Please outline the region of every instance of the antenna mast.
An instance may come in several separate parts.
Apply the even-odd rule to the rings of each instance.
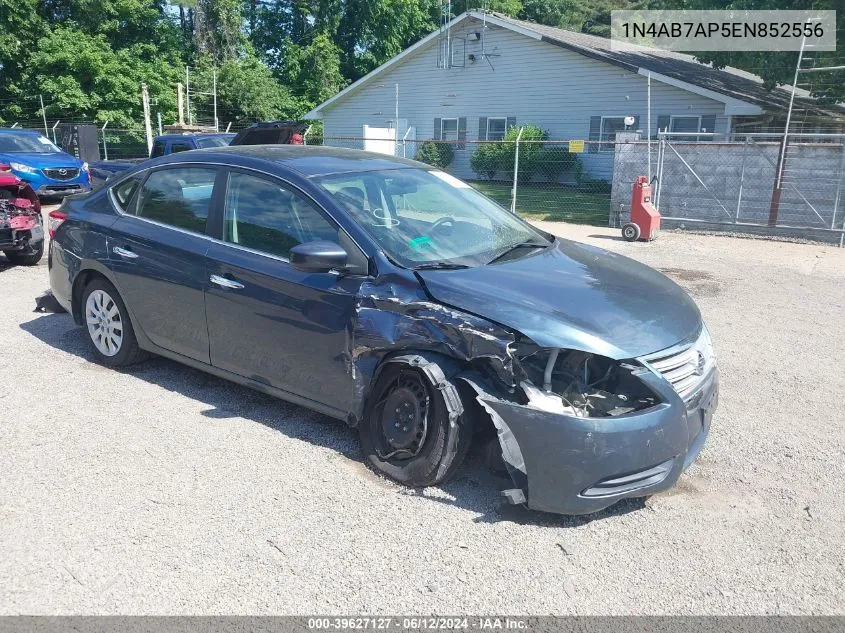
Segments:
[[[452,9],[451,0],[441,0],[440,28],[438,42],[438,67],[446,69],[451,68],[451,38],[450,33],[452,17]]]

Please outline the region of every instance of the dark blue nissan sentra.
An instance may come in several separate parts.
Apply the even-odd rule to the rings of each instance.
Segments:
[[[711,339],[694,302],[667,277],[626,257],[546,234],[517,218],[454,177],[417,162],[351,150],[295,146],[247,146],[185,152],[144,163],[93,194],[69,199],[51,216],[50,277],[53,294],[85,329],[95,359],[108,366],[125,366],[155,353],[338,418],[359,429],[363,452],[376,471],[412,487],[437,485],[458,470],[471,442],[491,441],[514,483],[504,497],[534,509],[569,514],[596,512],[623,498],[645,496],[671,487],[703,447],[717,402],[718,376]]]

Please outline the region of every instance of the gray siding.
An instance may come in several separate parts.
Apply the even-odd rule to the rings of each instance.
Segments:
[[[484,47],[495,69],[480,59],[461,68],[437,69],[437,44],[436,40],[324,109],[322,113],[326,136],[362,137],[363,125],[385,126],[394,118],[394,94],[396,82],[400,87],[400,118],[417,128],[417,140],[434,138],[434,118],[467,117],[467,141],[478,141],[479,117],[515,117],[518,123],[534,123],[548,130],[553,140],[589,139],[590,116],[639,116],[639,128],[645,130],[647,107],[647,81],[645,77],[505,29],[487,26]],[[726,133],[730,124],[722,103],[652,80],[652,133],[656,133],[658,115],[717,115],[715,132]],[[613,166],[613,152],[582,154],[586,177],[610,178]],[[474,147],[470,142],[465,151],[459,151],[450,170],[463,177],[474,177],[468,162]],[[455,37],[482,30],[481,23],[474,20],[452,30]],[[478,42],[467,42],[466,53],[480,58],[482,45]]]

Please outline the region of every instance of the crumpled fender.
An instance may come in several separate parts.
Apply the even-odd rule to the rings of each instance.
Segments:
[[[482,367],[504,385],[511,388],[515,385],[513,352],[515,347],[515,337],[511,332],[482,318],[431,301],[413,277],[405,278],[399,274],[362,284],[355,316],[349,334],[350,342],[347,360],[353,380],[353,408],[348,421],[354,427],[362,416],[367,395],[382,361],[393,353],[404,354],[411,350],[418,355],[429,352],[454,361],[457,367],[470,363]]]

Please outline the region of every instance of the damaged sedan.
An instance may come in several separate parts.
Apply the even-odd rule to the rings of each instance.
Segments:
[[[373,469],[405,485],[417,487],[439,485],[455,473],[473,442],[488,442],[513,480],[503,493],[510,502],[545,511],[569,514],[593,513],[624,498],[646,496],[671,487],[702,449],[718,399],[718,375],[712,342],[695,303],[667,277],[626,257],[547,234],[514,216],[458,179],[421,163],[372,153],[324,147],[252,146],[200,150],[148,161],[91,195],[70,199],[50,215],[49,277],[55,298],[85,330],[94,358],[107,366],[125,366],[155,353],[335,417],[358,429],[363,451]]]

